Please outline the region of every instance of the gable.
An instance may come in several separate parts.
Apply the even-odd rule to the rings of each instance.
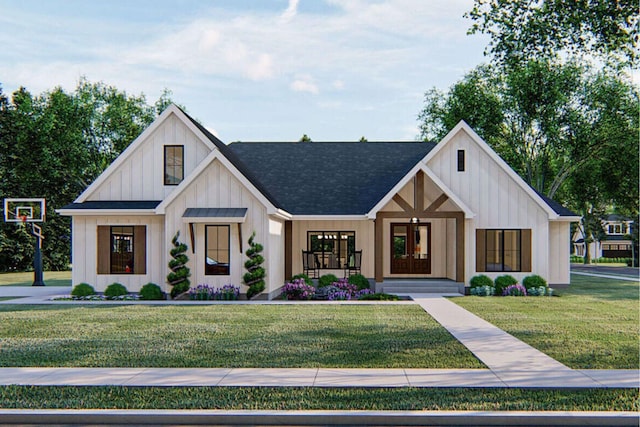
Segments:
[[[75,202],[119,200],[162,200],[178,186],[164,185],[164,146],[171,145],[184,146],[184,173],[185,177],[195,169],[199,163],[214,147],[210,142],[198,135],[197,129],[186,120],[183,113],[175,106],[171,106],[138,137],[130,145],[78,198]]]

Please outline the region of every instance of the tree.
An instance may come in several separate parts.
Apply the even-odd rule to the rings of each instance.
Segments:
[[[306,134],[303,134],[303,135],[299,140],[298,142],[312,142],[311,138]]]
[[[638,19],[638,1],[626,0],[484,0],[475,0],[474,8],[465,15],[473,20],[469,33],[485,33],[491,35],[490,52],[494,54],[497,60],[506,64],[516,65],[533,59],[548,58],[556,58],[562,53],[573,55],[594,55],[614,66],[637,65]]]
[[[363,136],[362,136],[359,141],[359,142],[364,143],[368,142],[367,138],[366,138]]]
[[[608,72],[593,73],[590,69],[572,63],[564,64],[547,60],[526,62],[521,68],[501,68],[494,66],[482,66],[468,74],[445,94],[433,89],[425,94],[425,106],[419,116],[421,124],[421,137],[425,139],[442,138],[459,120],[465,120],[486,141],[536,190],[553,198],[557,194],[570,176],[610,152],[625,152],[628,157],[610,174],[620,176],[618,189],[612,200],[627,200],[637,194],[637,179],[635,185],[623,178],[637,176],[637,148],[638,120],[637,116],[638,94],[631,84]],[[561,200],[567,193],[560,193]]]
[[[264,262],[264,257],[260,254],[263,250],[263,246],[255,241],[255,233],[254,231],[248,241],[250,246],[245,253],[249,259],[243,264],[247,270],[242,279],[247,287],[248,285],[247,296],[250,300],[254,296],[264,291],[266,283],[264,279],[266,275],[265,269],[261,266]]]
[[[190,270],[186,265],[188,261],[188,258],[186,254],[188,248],[186,244],[182,243],[178,240],[180,232],[178,230],[172,239],[173,248],[169,251],[172,258],[167,265],[171,271],[167,276],[167,282],[172,287],[171,292],[171,297],[174,298],[189,290],[190,284],[189,278],[190,276]]]

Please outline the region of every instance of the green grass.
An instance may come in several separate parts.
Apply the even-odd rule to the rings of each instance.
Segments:
[[[0,273],[0,286],[32,286],[34,279],[34,272],[22,272],[18,273]],[[71,271],[45,271],[43,274],[44,283],[48,286],[62,286],[71,287]]]
[[[640,363],[639,340],[638,336],[640,320],[639,305],[639,283],[635,282],[576,275],[572,275],[571,288],[559,292],[561,297],[469,297],[452,299],[454,302],[568,366],[575,369],[637,369]]]
[[[474,356],[417,305],[219,305],[197,306],[24,306],[0,305],[0,366],[124,367],[284,367],[437,368],[480,368],[484,367]]]
[[[112,409],[158,409],[297,410],[449,410],[476,411],[638,411],[638,391],[636,389],[551,390],[511,389],[478,389],[456,388],[447,389],[403,388],[332,388],[250,387],[61,387],[8,386],[0,388],[0,408],[81,409],[107,408]]]

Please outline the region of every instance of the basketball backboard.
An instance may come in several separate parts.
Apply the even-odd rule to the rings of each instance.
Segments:
[[[6,198],[4,201],[4,216],[5,222],[13,222],[17,223],[26,222],[45,222],[46,216],[46,203],[44,198]]]

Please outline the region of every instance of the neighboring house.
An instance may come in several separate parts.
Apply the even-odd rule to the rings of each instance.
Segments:
[[[602,258],[632,258],[632,241],[630,237],[633,220],[619,215],[608,215],[601,221],[604,234],[599,241],[592,236],[592,241],[589,245],[589,254],[591,260]],[[586,245],[583,230],[579,228],[575,231],[572,239],[574,254],[581,257],[585,256]]]
[[[543,276],[551,285],[569,284],[569,260],[570,222],[580,220],[575,214],[535,192],[464,122],[459,123],[439,144],[414,142],[318,143],[223,143],[176,106],[171,106],[149,127],[73,202],[57,211],[72,218],[73,285],[86,281],[102,292],[112,282],[120,282],[133,292],[150,281],[168,289],[166,278],[172,237],[180,230],[180,239],[187,244],[192,285],[206,283],[212,286],[241,285],[248,237],[255,231],[255,240],[263,245],[267,287],[265,293],[270,299],[278,295],[286,279],[303,271],[302,251],[311,251],[318,262],[319,274],[333,273],[342,278],[345,266],[353,262],[353,251],[362,251],[361,273],[379,283],[390,278],[442,278],[467,284],[472,276],[482,273],[492,277],[508,273],[519,279],[534,273]]]

